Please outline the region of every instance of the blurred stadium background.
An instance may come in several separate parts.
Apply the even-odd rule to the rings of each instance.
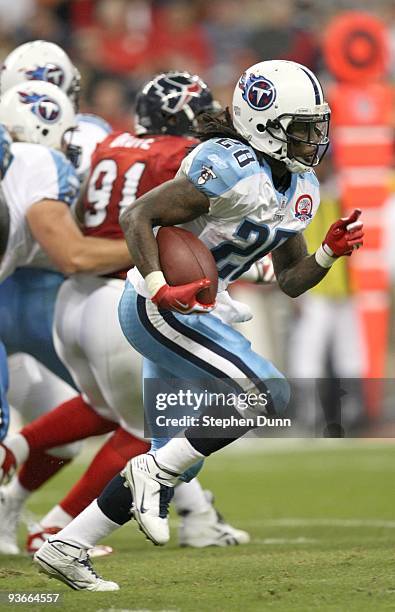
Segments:
[[[241,442],[207,467],[202,477],[209,484],[215,482],[229,519],[252,532],[254,541],[251,549],[213,553],[172,557],[173,550],[159,552],[167,570],[136,536],[129,540],[144,566],[127,556],[128,545],[120,534],[115,541],[121,556],[101,562],[100,571],[120,572],[121,587],[137,575],[148,576],[153,566],[161,589],[178,562],[179,580],[173,580],[173,598],[142,581],[133,603],[123,598],[121,607],[196,609],[196,598],[202,597],[200,609],[356,610],[381,609],[393,609],[393,586],[388,566],[392,552],[393,515],[392,482],[395,423],[395,327],[394,323],[395,269],[395,179],[393,156],[395,117],[395,4],[390,0],[346,0],[214,0],[0,0],[0,60],[20,43],[40,38],[61,44],[82,73],[81,112],[93,112],[107,119],[115,129],[131,130],[134,94],[142,83],[160,70],[185,69],[203,76],[222,105],[229,105],[235,81],[247,66],[265,59],[290,59],[305,64],[320,76],[333,111],[330,155],[319,170],[322,187],[322,206],[306,235],[311,251],[317,247],[331,221],[355,207],[362,208],[367,233],[364,249],[349,261],[338,262],[326,281],[304,297],[292,301],[274,287],[234,286],[234,295],[250,304],[256,316],[242,327],[257,351],[271,359],[293,380],[292,414],[298,415],[300,436],[377,438],[376,442],[334,441]],[[54,503],[83,467],[78,464],[33,498],[30,508],[40,514]],[[38,579],[27,561],[9,560],[4,589],[12,584],[25,591],[26,583],[38,590],[48,587],[44,579]],[[185,563],[199,576],[191,586],[191,601],[186,601],[182,580],[188,580]],[[243,601],[233,590],[234,573],[242,571]],[[211,584],[210,569],[221,574],[223,583]],[[68,593],[68,609],[82,597]],[[244,466],[254,464],[252,475],[245,480]],[[103,595],[104,609],[114,603]],[[95,448],[89,444],[83,463]],[[234,480],[238,491],[235,505]]]

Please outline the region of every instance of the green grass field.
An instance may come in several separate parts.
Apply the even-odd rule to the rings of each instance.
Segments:
[[[117,549],[112,556],[96,560],[94,565],[104,577],[117,581],[122,589],[116,593],[79,593],[38,573],[27,557],[0,557],[0,591],[61,592],[61,602],[54,609],[94,611],[101,610],[244,611],[257,610],[282,611],[334,611],[395,610],[395,549],[395,445],[322,441],[318,445],[306,440],[305,448],[272,449],[262,453],[225,451],[208,461],[201,479],[203,485],[215,491],[218,506],[226,515],[227,520],[251,533],[252,543],[243,547],[197,550],[177,548],[176,530],[169,546],[160,549],[147,542],[131,522],[107,541]],[[67,470],[31,500],[30,509],[41,514],[50,507],[73,481],[84,466],[80,464]],[[5,604],[4,595],[0,610],[23,609],[42,610],[44,606],[25,605],[13,606]]]

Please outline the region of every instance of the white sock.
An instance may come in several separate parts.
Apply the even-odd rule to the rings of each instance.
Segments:
[[[95,499],[90,505],[86,508],[56,535],[50,538],[50,541],[59,539],[67,541],[80,547],[88,549],[96,545],[98,541],[109,535],[115,530],[121,526],[109,519],[100,509]]]
[[[17,476],[11,480],[9,484],[5,486],[6,494],[8,494],[12,497],[16,504],[22,505],[31,494],[33,492],[28,490],[21,485]]]
[[[188,483],[182,482],[175,487],[173,500],[177,514],[182,514],[183,512],[200,513],[207,512],[211,507],[204,494],[204,492],[197,478],[195,478]]]
[[[56,505],[44,516],[40,523],[43,527],[59,527],[63,528],[70,523],[73,519],[73,517],[62,509],[60,505]]]
[[[29,446],[27,441],[23,435],[18,433],[9,437],[4,440],[4,445],[8,447],[13,453],[15,457],[18,466],[24,463],[27,459],[29,455]]]
[[[187,439],[184,437],[179,438],[177,437],[172,439],[162,447],[155,452],[155,458],[160,466],[178,474],[182,474],[187,469],[205,457],[201,453],[194,449]]]

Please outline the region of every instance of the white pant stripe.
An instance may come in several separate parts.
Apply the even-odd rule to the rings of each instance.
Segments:
[[[149,320],[158,332],[166,338],[182,348],[192,355],[211,365],[227,376],[232,379],[236,379],[238,384],[242,387],[244,391],[250,392],[255,386],[242,370],[241,370],[231,361],[218,354],[214,351],[195,341],[187,336],[183,336],[179,331],[172,328],[163,318],[154,304],[147,300],[146,303],[146,312]]]

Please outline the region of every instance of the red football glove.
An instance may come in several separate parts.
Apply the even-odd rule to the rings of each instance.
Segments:
[[[351,254],[354,249],[357,249],[363,245],[363,239],[364,235],[362,222],[358,220],[361,213],[361,209],[355,209],[348,217],[340,219],[330,226],[322,245],[326,253],[331,256],[338,257]]]
[[[204,304],[198,301],[197,294],[204,289],[208,288],[212,284],[209,279],[205,278],[183,285],[175,286],[163,285],[151,299],[160,308],[175,311],[182,314],[203,313],[209,313],[215,306],[215,302],[208,304]]]
[[[358,220],[361,213],[361,209],[355,209],[348,217],[340,219],[331,225],[322,244],[317,250],[315,254],[316,261],[321,267],[328,268],[341,256],[350,256],[353,250],[363,246],[363,239],[364,235],[362,222]]]

